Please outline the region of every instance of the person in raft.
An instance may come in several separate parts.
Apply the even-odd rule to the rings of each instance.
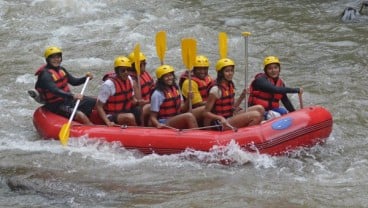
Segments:
[[[208,74],[208,70],[210,65],[208,58],[202,55],[196,56],[192,72],[191,81],[192,105],[193,109],[192,113],[196,118],[199,125],[204,125],[203,116],[203,112],[208,96],[210,88],[215,84],[214,79]],[[184,99],[188,99],[188,95],[190,90],[189,87],[189,80],[188,75],[186,70],[182,75],[180,79],[185,79],[182,84],[182,92]]]
[[[303,94],[303,88],[294,88],[286,87],[283,81],[280,77],[280,72],[281,68],[279,59],[274,56],[268,56],[263,60],[264,73],[260,73],[256,75],[254,79],[251,83],[249,90],[250,96],[249,94],[248,104],[249,106],[260,105],[264,107],[267,112],[265,114],[265,118],[277,117],[286,113],[296,111],[292,104],[287,95],[287,93],[298,93]],[[285,107],[285,108],[279,106],[280,100]]]
[[[211,124],[215,125],[219,125],[221,124],[220,128],[216,128],[219,130],[238,128],[260,124],[263,119],[263,114],[264,110],[263,107],[258,105],[248,109],[247,111],[243,111],[235,112],[236,106],[234,106],[235,88],[234,84],[232,80],[234,73],[235,65],[234,61],[228,58],[224,58],[217,61],[216,68],[217,74],[216,83],[210,90],[208,99],[203,113],[205,118],[211,119]]]
[[[114,68],[115,76],[107,77],[103,84],[101,85],[97,100],[96,108],[98,113],[100,117],[104,122],[108,126],[113,126],[116,124],[121,125],[136,126],[138,121],[140,117],[140,110],[136,107],[134,107],[137,101],[135,94],[137,85],[133,79],[129,76],[128,72],[131,68],[131,62],[127,57],[123,56],[117,56],[114,61]]]
[[[186,112],[189,106],[189,102],[187,100],[182,106],[182,98],[177,85],[175,81],[174,68],[169,65],[162,65],[156,69],[156,74],[157,80],[156,84],[155,89],[151,97],[151,113],[150,118],[152,125],[158,128],[167,128],[171,127],[179,129],[197,128],[198,126],[196,119],[192,113]]]
[[[141,123],[144,126],[150,126],[149,122],[150,114],[150,99],[151,95],[153,92],[155,85],[154,81],[150,74],[146,71],[146,58],[144,54],[140,52],[139,56],[140,64],[140,74],[139,79],[140,77],[141,93],[141,98],[139,101],[139,105],[142,106]],[[134,52],[132,52],[128,57],[132,64],[131,70],[130,68],[128,72],[130,76],[138,83],[137,78],[137,73],[135,65],[135,61]]]
[[[44,51],[44,56],[46,60],[46,64],[42,65],[36,72],[37,79],[35,87],[46,108],[52,112],[68,118],[70,117],[74,109],[77,100],[80,100],[75,116],[73,119],[81,123],[89,125],[93,125],[89,118],[90,115],[96,103],[96,99],[91,97],[85,96],[79,93],[73,94],[70,89],[69,85],[77,86],[86,82],[86,78],[88,77],[92,80],[93,76],[89,71],[85,77],[77,78],[71,75],[65,68],[61,66],[62,58],[62,51],[59,47],[51,46]]]

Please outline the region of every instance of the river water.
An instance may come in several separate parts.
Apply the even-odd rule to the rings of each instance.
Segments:
[[[139,1],[95,0],[0,0],[0,82],[1,121],[0,126],[0,207],[7,207],[337,207],[367,207],[368,201],[368,144],[367,140],[368,106],[366,85],[368,60],[368,19],[365,15],[352,22],[342,22],[339,17],[346,6],[359,8],[361,1],[338,0],[316,1],[307,0],[289,1],[256,0],[252,1],[232,0],[174,1],[154,0]],[[247,31],[252,33],[249,39],[249,68],[248,83],[255,74],[260,72],[263,58],[268,55],[278,55],[282,63],[282,76],[289,86],[304,87],[303,105],[322,105],[332,112],[334,120],[333,132],[324,145],[318,145],[308,150],[300,150],[288,156],[274,157],[241,152],[235,144],[229,146],[226,152],[234,156],[237,162],[227,166],[215,162],[218,153],[186,152],[182,154],[165,156],[153,155],[143,155],[133,151],[128,151],[116,144],[89,141],[84,138],[71,138],[68,147],[64,148],[56,140],[46,141],[41,139],[32,125],[32,113],[39,105],[27,96],[26,90],[33,88],[35,81],[34,71],[44,62],[43,51],[47,46],[56,45],[63,49],[63,64],[74,76],[81,76],[90,70],[97,77],[89,83],[85,94],[96,95],[104,73],[112,69],[112,62],[115,56],[130,53],[138,42],[148,59],[148,68],[152,75],[159,62],[155,49],[155,33],[161,30],[167,31],[168,48],[164,62],[174,66],[178,72],[185,70],[181,60],[180,39],[186,37],[194,37],[198,40],[197,52],[208,56],[212,63],[210,74],[214,75],[214,65],[219,56],[217,44],[219,32],[228,32],[228,56],[236,61],[236,85],[239,91],[244,85],[244,40],[240,33]],[[297,96],[290,96],[293,103],[298,107]],[[81,87],[73,87],[73,91],[80,92]]]

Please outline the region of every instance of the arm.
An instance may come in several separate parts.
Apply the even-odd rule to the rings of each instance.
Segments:
[[[227,122],[225,118],[221,116],[215,114],[211,112],[214,107],[215,103],[218,98],[218,96],[216,95],[218,91],[219,90],[217,86],[211,88],[209,96],[206,104],[205,107],[203,114],[204,117],[210,120],[220,120],[222,124]]]
[[[198,89],[198,85],[195,81],[191,80],[192,94],[192,103],[193,107],[196,107],[204,105],[205,103],[202,98],[200,93]],[[186,100],[188,99],[189,89],[189,81],[188,79],[184,81],[182,87],[182,93]]]
[[[282,97],[281,101],[285,107],[289,112],[291,112],[295,111],[295,109],[291,102],[287,96],[286,94]]]
[[[240,109],[239,107],[241,103],[246,96],[246,90],[244,89],[238,98],[235,102],[233,106],[235,108],[233,109],[237,109],[234,111],[238,111]]]
[[[159,123],[158,118],[158,113],[160,109],[160,105],[161,105],[164,99],[164,96],[157,90],[155,90],[152,95],[151,98],[151,103],[150,116],[150,120],[153,126],[154,126],[157,128],[162,128],[163,126],[163,125]]]
[[[111,122],[107,117],[105,110],[103,109],[104,103],[99,100],[97,100],[96,107],[98,114],[100,117],[104,122],[107,126],[113,126],[114,124],[114,122]]]
[[[253,85],[254,89],[256,89],[267,92],[272,93],[284,94],[289,93],[299,93],[300,89],[298,88],[282,87],[278,87],[272,84],[264,77],[261,77],[254,80]]]
[[[115,88],[113,83],[109,80],[107,80],[102,84],[98,95],[97,98],[96,108],[99,115],[106,125],[110,126],[114,125],[114,123],[110,121],[107,117],[105,110],[103,108],[109,97],[115,93]]]
[[[91,76],[89,77],[92,78],[92,75],[88,75],[84,77],[78,78],[75,77],[69,73],[66,69],[62,67],[62,68],[65,72],[67,76],[68,80],[68,83],[72,85],[72,86],[76,86],[80,85],[84,83],[87,77],[87,76]]]
[[[150,114],[150,120],[153,126],[155,126],[157,128],[162,128],[163,126],[161,123],[160,124],[157,118],[158,116],[158,112],[155,112],[151,111]]]
[[[138,83],[133,79],[129,77],[129,79],[131,82],[133,86],[133,93],[132,102],[134,107],[137,103],[139,106],[142,102],[141,95],[139,95],[140,91],[139,93]]]

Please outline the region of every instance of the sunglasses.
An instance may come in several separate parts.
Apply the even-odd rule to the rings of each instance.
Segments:
[[[145,61],[141,61],[140,64],[141,68],[143,66],[146,66],[146,62]],[[132,64],[135,65],[135,63]]]
[[[128,71],[129,71],[131,70],[127,68],[123,68],[121,67],[117,69],[119,73],[124,73]]]

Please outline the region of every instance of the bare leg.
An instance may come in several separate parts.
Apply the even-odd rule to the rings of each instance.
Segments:
[[[120,126],[121,125],[136,126],[137,125],[135,119],[135,117],[133,113],[120,113],[117,117],[117,122]]]
[[[188,112],[188,113],[179,114],[179,115],[172,117],[168,120],[167,125],[180,129],[197,128],[198,126],[196,119],[193,114]]]
[[[199,106],[201,107],[194,108],[192,111],[192,113],[196,119],[199,126],[203,126],[204,124],[204,119],[203,112],[205,108],[205,106]]]
[[[263,114],[261,114],[257,111],[248,111],[250,112],[245,112],[237,114],[234,116],[228,119],[228,122],[234,127],[239,128],[249,126],[258,125],[263,119]]]
[[[142,111],[142,116],[141,114],[142,120],[142,126],[151,126],[150,121],[150,104],[147,104],[143,106]]]
[[[256,105],[249,107],[247,110],[247,112],[252,111],[257,111],[262,115],[264,115],[265,111],[264,107],[261,105]]]
[[[84,113],[80,111],[77,111],[75,116],[75,120],[83,124],[90,125],[94,125]]]

